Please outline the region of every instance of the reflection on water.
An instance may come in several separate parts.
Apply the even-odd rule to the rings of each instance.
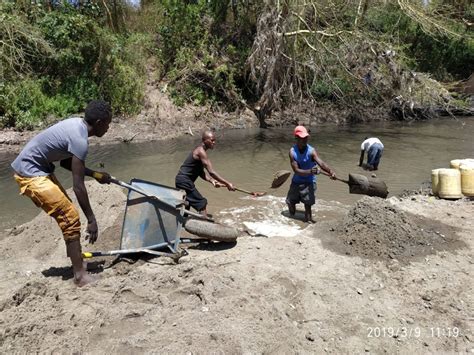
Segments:
[[[474,119],[470,118],[437,120],[426,122],[401,123],[385,122],[351,126],[312,126],[309,143],[316,147],[322,159],[328,163],[341,178],[347,178],[348,173],[365,173],[357,166],[360,153],[360,145],[365,136],[378,136],[386,146],[377,175],[387,183],[391,197],[407,189],[420,188],[421,183],[430,180],[431,169],[449,166],[449,160],[469,157],[474,158],[474,145],[472,137],[474,130]],[[290,181],[278,189],[270,190],[269,186],[276,170],[290,170],[288,151],[293,142],[292,128],[262,130],[258,129],[222,131],[217,134],[218,141],[215,150],[208,152],[214,167],[219,173],[239,187],[254,191],[267,191],[278,199],[280,206],[284,209],[284,200]],[[87,165],[94,169],[103,169],[122,180],[128,181],[133,177],[173,186],[176,172],[190,150],[199,143],[200,138],[187,136],[169,141],[140,144],[123,144],[91,147]],[[0,228],[7,228],[30,219],[39,212],[27,198],[19,197],[17,187],[11,176],[9,164],[16,156],[4,155],[0,157],[0,191],[3,201],[0,207]],[[239,216],[249,223],[263,222],[268,216],[263,212],[269,205],[238,192],[230,192],[224,188],[217,189],[200,180],[197,185],[199,189],[209,200],[209,211],[214,214],[218,211],[230,211],[251,206],[255,207],[250,213]],[[348,185],[319,175],[317,197],[326,201],[337,201],[344,205],[352,204],[362,196],[349,194]],[[71,186],[70,173],[58,168],[58,177],[67,189]],[[320,203],[315,209],[317,218],[326,213]],[[295,228],[302,225],[295,221]]]

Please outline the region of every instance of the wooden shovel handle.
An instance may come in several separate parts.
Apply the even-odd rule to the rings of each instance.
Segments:
[[[329,177],[331,177],[331,175],[325,171],[324,170],[320,170],[320,173]],[[336,180],[343,182],[347,184],[349,184],[349,181],[347,180],[341,179],[336,177]]]
[[[256,196],[262,196],[266,193],[256,192],[252,192],[239,188],[238,188],[234,186],[235,190],[238,191],[251,195]]]
[[[235,190],[238,191],[248,194],[252,195],[253,193],[249,191],[239,188],[234,186]]]

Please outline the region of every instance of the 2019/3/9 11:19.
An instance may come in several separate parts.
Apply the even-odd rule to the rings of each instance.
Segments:
[[[457,337],[461,335],[459,328],[455,327],[432,327],[428,328],[428,331],[422,331],[422,328],[418,327],[367,327],[367,337],[370,338],[388,337],[401,338],[418,338],[423,336],[436,337]]]
[[[455,327],[445,327],[447,328],[441,327],[431,327],[430,329],[430,333],[431,337],[457,337],[461,334],[459,328]]]

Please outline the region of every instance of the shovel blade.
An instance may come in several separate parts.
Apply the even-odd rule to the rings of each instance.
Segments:
[[[286,170],[281,170],[279,171],[275,172],[273,180],[271,184],[271,188],[277,188],[284,184],[291,174],[291,172]]]
[[[369,196],[385,198],[388,196],[388,190],[385,182],[377,178],[369,177],[359,174],[349,174],[349,192],[352,194],[361,194]]]

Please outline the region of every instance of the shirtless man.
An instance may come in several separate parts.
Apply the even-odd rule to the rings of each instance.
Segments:
[[[207,199],[202,196],[195,186],[195,182],[199,176],[204,180],[210,182],[215,187],[226,186],[231,191],[235,191],[234,185],[224,178],[215,171],[206,151],[213,148],[216,144],[216,139],[213,132],[207,130],[202,133],[202,142],[190,153],[181,166],[175,180],[175,187],[186,191],[186,200],[189,204],[189,206],[195,209],[204,216],[207,216]]]

